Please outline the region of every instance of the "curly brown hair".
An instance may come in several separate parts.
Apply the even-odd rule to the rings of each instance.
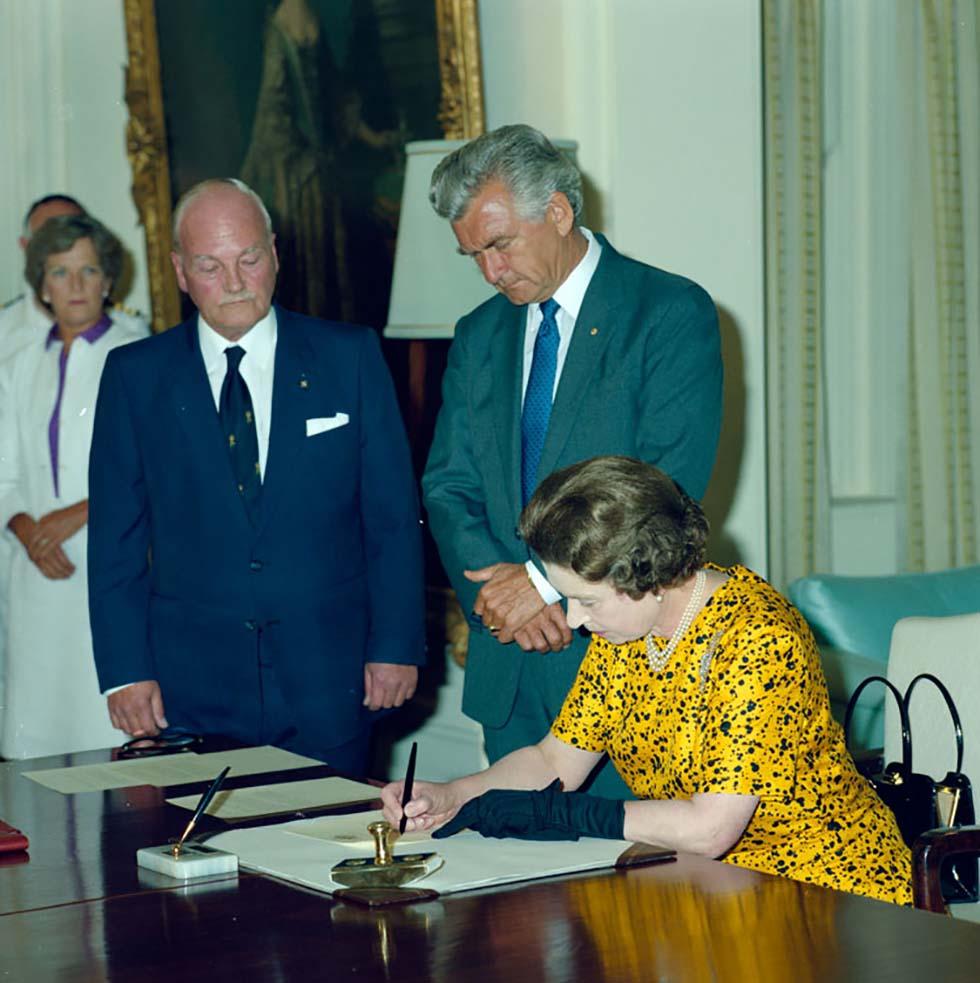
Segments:
[[[651,592],[685,581],[703,565],[709,526],[701,506],[664,472],[640,460],[622,456],[603,456],[584,461],[549,475],[540,485],[521,515],[520,532],[527,545],[545,562],[567,567],[586,581],[610,581],[615,588],[636,600]]]

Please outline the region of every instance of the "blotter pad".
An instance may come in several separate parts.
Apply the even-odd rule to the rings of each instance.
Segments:
[[[219,874],[238,873],[238,858],[236,854],[230,853],[201,844],[184,843],[178,856],[174,856],[172,844],[142,848],[137,851],[136,857],[138,865],[181,881]]]

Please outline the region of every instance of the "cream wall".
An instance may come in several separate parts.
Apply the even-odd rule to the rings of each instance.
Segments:
[[[645,261],[693,277],[710,291],[720,309],[726,364],[725,426],[719,460],[707,501],[715,530],[711,554],[724,560],[736,557],[762,573],[766,567],[766,536],[761,52],[759,0],[480,0],[480,18],[488,126],[524,120],[552,135],[579,140],[578,159],[592,188],[589,220],[606,233],[617,248]]]
[[[16,242],[27,204],[52,190],[66,192],[76,197],[119,236],[135,260],[135,276],[126,303],[144,311],[148,310],[148,293],[143,270],[145,244],[130,190],[130,174],[125,145],[124,69],[126,49],[121,0],[0,0],[0,133],[4,133],[0,180],[0,301],[22,291],[22,255]]]

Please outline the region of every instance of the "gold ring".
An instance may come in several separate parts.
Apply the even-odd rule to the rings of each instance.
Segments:
[[[499,631],[501,629],[497,626],[491,625],[487,625],[488,629],[491,633]]]

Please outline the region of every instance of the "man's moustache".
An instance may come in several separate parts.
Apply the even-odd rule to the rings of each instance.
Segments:
[[[223,297],[219,303],[219,306],[223,306],[246,301],[253,301],[256,299],[253,293],[250,292]]]

